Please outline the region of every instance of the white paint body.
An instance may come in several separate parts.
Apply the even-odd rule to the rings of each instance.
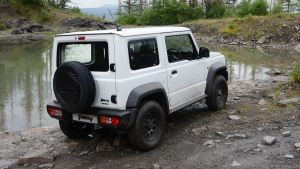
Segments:
[[[190,29],[181,27],[149,27],[147,28],[141,28],[123,29],[122,31],[110,30],[68,33],[59,35],[54,39],[52,63],[53,63],[52,72],[55,72],[57,65],[57,44],[63,42],[78,42],[78,36],[85,36],[84,42],[104,41],[108,43],[109,64],[115,64],[116,72],[109,71],[105,72],[99,72],[93,71],[92,74],[94,78],[96,86],[96,96],[92,107],[122,110],[126,110],[126,104],[131,91],[137,87],[152,82],[159,82],[164,88],[167,94],[169,102],[170,112],[173,112],[201,99],[205,98],[206,80],[209,68],[214,62],[221,62],[225,64],[225,60],[224,56],[216,52],[211,52],[209,58],[202,58],[195,60],[186,60],[169,64],[165,41],[165,37],[172,35],[189,34],[192,38],[195,46],[198,52],[199,49]],[[136,70],[131,70],[129,61],[128,42],[132,40],[146,39],[148,38],[155,38],[157,42],[159,58],[159,65],[152,67]],[[111,102],[111,95],[117,95],[117,105]],[[101,99],[109,100],[109,103],[102,103]],[[178,74],[172,75],[172,70],[177,70]],[[52,99],[56,101],[54,94]]]

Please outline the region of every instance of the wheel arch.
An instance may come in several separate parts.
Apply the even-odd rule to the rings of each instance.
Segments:
[[[206,85],[205,94],[210,95],[210,94],[212,90],[215,76],[220,75],[224,76],[224,78],[225,78],[227,82],[228,80],[228,75],[227,68],[225,64],[221,62],[217,62],[213,64],[212,64],[209,69],[208,71],[207,80],[206,78],[207,83]]]
[[[143,101],[148,100],[153,100],[158,102],[162,107],[165,113],[165,115],[168,115],[169,113],[169,103],[168,99],[167,94],[164,88],[160,83],[156,82],[152,82],[152,83],[145,84],[137,87],[133,89],[129,95],[126,105],[127,110],[128,109],[135,108],[139,107],[139,106]]]

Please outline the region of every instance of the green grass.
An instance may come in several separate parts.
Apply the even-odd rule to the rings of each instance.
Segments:
[[[298,61],[293,67],[293,68],[289,75],[290,75],[291,78],[294,82],[299,83],[300,83],[300,61]]]
[[[2,23],[0,23],[0,30],[6,30],[7,29],[5,25]]]

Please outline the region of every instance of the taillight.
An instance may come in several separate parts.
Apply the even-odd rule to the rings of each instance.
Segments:
[[[51,107],[47,107],[47,111],[50,116],[50,117],[58,119],[63,119],[63,115],[62,110],[57,108]]]
[[[107,125],[118,126],[120,121],[119,122],[119,118],[117,117],[104,116],[100,116],[100,124],[103,125]]]
[[[78,40],[85,40],[85,36],[80,36],[79,35]]]

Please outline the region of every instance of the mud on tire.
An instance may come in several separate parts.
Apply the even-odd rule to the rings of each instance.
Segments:
[[[206,103],[209,109],[214,111],[219,110],[224,107],[227,101],[228,93],[228,87],[227,82],[224,76],[220,75],[217,75],[214,80],[213,85],[212,91],[211,91],[209,96],[206,99]]]

